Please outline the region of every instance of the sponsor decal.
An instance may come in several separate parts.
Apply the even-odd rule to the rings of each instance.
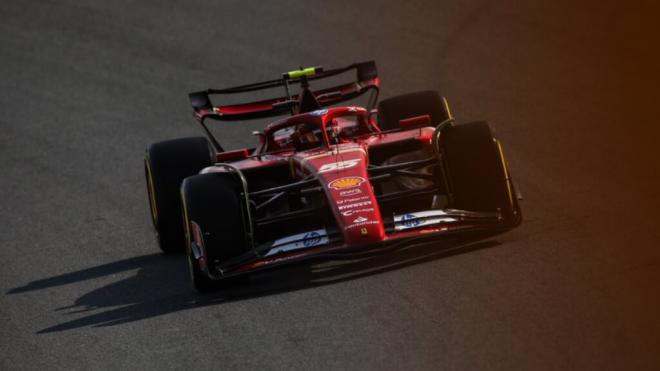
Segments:
[[[304,161],[319,155],[326,156],[327,154],[327,150],[310,150],[312,151],[305,152],[303,159],[303,161]]]
[[[330,182],[328,186],[336,190],[342,190],[357,187],[366,181],[363,177],[343,177]]]
[[[367,221],[368,221],[368,219],[360,216],[360,217],[357,218],[353,220],[353,223],[361,223]]]
[[[406,214],[401,217],[402,224],[407,227],[413,227],[417,226],[421,223],[419,219],[418,221],[416,216],[412,214]]]
[[[330,242],[325,229],[319,229],[282,238],[274,241],[271,250],[264,256],[270,256],[278,254],[278,253],[287,252],[300,249],[313,247],[327,244]]]
[[[362,190],[358,188],[354,188],[356,189],[352,189],[338,192],[340,193],[338,194],[343,197],[350,196],[359,195],[357,194],[362,194]]]
[[[368,229],[363,227],[360,231],[361,235],[366,236],[364,235],[368,235]]]
[[[323,173],[331,171],[336,171],[343,170],[355,167],[362,159],[354,159],[332,163],[322,165],[319,169],[317,173]]]
[[[379,222],[377,221],[366,220],[366,221],[359,222],[349,225],[344,228],[346,230],[352,229],[358,227],[363,227],[368,225],[372,225],[379,224]]]
[[[441,210],[426,210],[428,211],[423,211],[394,216],[395,230],[398,231],[429,225],[453,222],[458,221],[454,218],[448,217],[446,212]]]
[[[351,210],[343,211],[341,214],[344,216],[351,216],[359,213],[368,212],[372,212],[376,210],[373,208],[363,208],[365,209]]]
[[[362,201],[364,202],[359,202],[351,204],[338,206],[338,209],[341,210],[357,208],[359,207],[371,205],[373,203],[370,201]]]
[[[322,240],[321,236],[318,232],[314,231],[305,234],[303,238],[303,245],[306,247],[310,247],[318,245],[321,241]]]
[[[315,116],[321,116],[325,115],[328,111],[327,109],[320,109],[318,110],[317,110],[310,112],[310,115]]]
[[[350,198],[346,199],[342,199],[336,200],[336,204],[339,205],[346,203],[356,202],[369,199],[369,196],[361,196],[359,197]]]

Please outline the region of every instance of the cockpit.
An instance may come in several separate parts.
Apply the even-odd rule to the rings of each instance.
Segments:
[[[303,116],[284,125],[279,126],[267,132],[265,152],[302,151],[323,147],[329,144],[338,144],[353,141],[362,136],[372,133],[372,129],[364,112],[340,111],[323,118],[318,116],[313,117]]]
[[[321,147],[324,142],[323,133],[321,127],[316,123],[304,122],[300,122],[285,126],[280,128],[272,132],[271,136],[268,141],[267,151],[271,152],[276,151],[287,151],[285,150],[300,151]]]
[[[366,116],[354,112],[350,112],[347,114],[336,116],[329,121],[326,126],[326,131],[331,142],[335,141],[340,142],[347,142],[355,140],[355,139],[372,132],[370,125],[366,122]]]

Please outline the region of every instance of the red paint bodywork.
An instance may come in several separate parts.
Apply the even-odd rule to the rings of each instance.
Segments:
[[[372,188],[367,171],[369,163],[368,153],[369,146],[377,146],[409,139],[419,140],[426,145],[431,145],[430,139],[436,128],[425,127],[396,132],[384,133],[373,123],[365,109],[358,107],[337,107],[288,117],[270,124],[265,131],[266,138],[277,130],[293,123],[310,122],[321,126],[325,142],[318,148],[302,151],[288,151],[275,153],[261,152],[254,153],[248,158],[232,162],[234,166],[244,171],[260,167],[271,166],[286,163],[291,167],[292,181],[300,180],[310,175],[316,175],[322,187],[344,241],[341,245],[329,245],[288,252],[256,260],[239,267],[235,274],[324,253],[329,253],[356,248],[370,248],[384,246],[386,242],[399,239],[436,234],[459,229],[466,226],[440,227],[432,227],[410,231],[402,231],[386,234],[378,204]],[[364,124],[370,126],[371,133],[339,144],[330,144],[326,129],[333,118],[348,114],[359,115],[364,119]],[[213,166],[205,169],[201,173],[226,172],[225,168]],[[339,162],[350,166],[336,166]]]
[[[443,99],[445,115],[442,122],[434,122],[429,114],[400,119],[398,130],[381,131],[371,111],[358,107],[321,108],[340,104],[371,92],[367,106],[369,110],[376,105],[380,85],[375,62],[367,61],[332,70],[315,70],[313,75],[284,74],[282,79],[261,82],[224,89],[209,89],[188,94],[194,110],[193,116],[202,126],[216,150],[217,165],[204,168],[201,173],[236,171],[244,185],[246,226],[256,225],[262,227],[273,221],[273,230],[297,218],[314,218],[317,211],[328,206],[331,212],[318,216],[326,235],[320,238],[317,230],[286,236],[272,241],[255,246],[253,231],[246,233],[247,252],[227,262],[218,262],[218,277],[207,270],[207,275],[214,280],[316,257],[339,257],[367,254],[467,233],[500,233],[515,226],[502,223],[501,215],[464,215],[465,210],[439,209],[435,196],[444,197],[451,206],[451,194],[434,194],[429,210],[412,211],[412,214],[445,215],[450,211],[457,217],[407,227],[404,217],[418,218],[410,214],[382,215],[370,179],[375,182],[407,172],[406,165],[436,166],[442,178],[441,188],[446,192],[452,191],[436,141],[440,138],[439,130],[454,122],[446,103]],[[247,150],[225,152],[205,125],[205,119],[232,121],[286,115],[293,115],[269,124],[260,137],[258,146],[247,155]],[[251,207],[256,210],[290,191],[312,194],[316,203],[319,189],[327,202],[296,215],[289,218],[286,214],[252,220]],[[235,94],[268,89],[282,86],[287,96],[246,103],[214,106],[209,95]],[[338,75],[353,70],[357,72],[356,79],[350,83],[314,91],[309,88],[310,81]],[[339,117],[357,116],[364,129],[343,137],[341,131],[350,125]],[[410,147],[427,157],[416,161],[399,163],[392,156],[411,152]],[[388,195],[380,188],[378,196],[383,202],[391,202],[393,198],[408,198],[411,193],[395,192]],[[267,181],[276,174],[275,187],[262,186],[255,182],[254,190],[250,189],[247,178]],[[305,244],[309,233],[315,233],[320,242],[309,245]],[[509,197],[514,207],[513,186],[507,174]],[[291,85],[300,85],[300,93],[291,95]],[[389,212],[400,212],[383,203],[381,207]],[[379,159],[369,168],[369,154]],[[420,189],[424,197],[437,189]],[[279,248],[284,244],[294,240],[293,248]],[[503,154],[499,151],[505,175],[507,171]],[[414,174],[424,181],[432,174]],[[314,225],[316,219],[309,219],[304,226]]]

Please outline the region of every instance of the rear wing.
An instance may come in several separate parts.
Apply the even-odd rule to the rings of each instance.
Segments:
[[[337,86],[314,91],[310,91],[321,107],[328,106],[359,97],[367,91],[374,92],[369,102],[370,109],[374,106],[377,99],[380,82],[374,60],[352,64],[346,67],[329,70],[325,70],[321,67],[312,67],[284,73],[281,79],[274,80],[223,89],[210,89],[189,94],[189,98],[194,111],[193,117],[202,123],[208,118],[225,121],[243,120],[283,115],[289,113],[294,113],[293,108],[299,100],[299,94],[291,94],[288,88],[292,85],[300,85],[305,89],[309,81],[326,78],[344,73],[356,69],[356,77],[354,81]],[[269,89],[283,86],[287,96],[253,102],[228,105],[214,105],[210,99],[210,95],[223,95],[241,93]]]

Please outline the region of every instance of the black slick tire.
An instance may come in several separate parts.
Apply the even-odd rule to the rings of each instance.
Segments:
[[[504,220],[505,224],[512,227],[520,223],[521,215],[513,187],[508,174],[508,169],[499,144],[493,136],[489,124],[485,122],[473,122],[464,124],[453,125],[444,129],[441,135],[441,149],[448,173],[453,201],[450,207],[463,210],[491,212],[500,211]]]
[[[219,287],[228,287],[240,281],[240,278],[232,279],[213,280],[204,274],[199,262],[194,256],[191,245],[194,239],[193,230],[193,222],[199,228],[202,248],[205,252],[205,264],[211,269],[216,264],[220,264],[247,252],[246,227],[248,220],[241,196],[242,189],[238,180],[233,174],[223,173],[213,173],[193,176],[184,180],[181,189],[181,194],[187,243],[187,255],[193,287],[197,290],[203,292]]]
[[[161,250],[168,253],[183,252],[185,248],[185,243],[181,209],[180,187],[183,179],[196,174],[205,167],[212,165],[212,150],[206,138],[200,137],[191,137],[172,140],[155,143],[149,146],[146,151],[144,165],[151,216]]]
[[[383,100],[378,105],[378,124],[381,130],[385,131],[399,129],[399,120],[422,115],[430,115],[433,127],[449,118],[449,113],[446,109],[443,98],[435,91],[421,91],[397,96]]]

